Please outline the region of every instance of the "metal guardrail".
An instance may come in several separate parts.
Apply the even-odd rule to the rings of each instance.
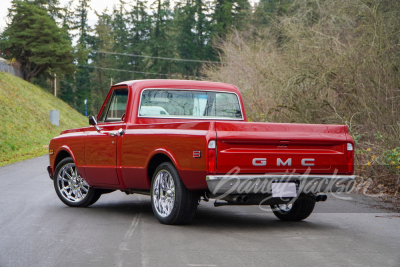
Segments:
[[[24,77],[24,73],[21,71],[17,70],[13,67],[5,63],[1,62],[0,63],[0,72],[4,72],[9,73],[13,75],[23,79]]]

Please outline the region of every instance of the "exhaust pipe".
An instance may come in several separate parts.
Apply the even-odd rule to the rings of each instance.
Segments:
[[[233,200],[233,201],[238,203],[242,203],[242,196],[236,196],[238,197],[234,197]]]
[[[249,202],[249,197],[245,195],[245,196],[242,197],[242,203],[246,203]]]
[[[231,196],[227,196],[224,198],[222,199],[229,202],[233,202],[243,204],[249,202],[249,196],[245,195],[235,195]]]
[[[316,202],[325,202],[327,199],[327,195],[317,195],[315,198]]]

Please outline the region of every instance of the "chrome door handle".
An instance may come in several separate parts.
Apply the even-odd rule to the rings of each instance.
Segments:
[[[125,133],[125,129],[124,131],[121,127],[117,132],[108,132],[109,135],[114,137],[115,136],[121,136]]]

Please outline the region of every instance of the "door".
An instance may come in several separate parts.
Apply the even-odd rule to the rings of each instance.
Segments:
[[[98,127],[100,131],[93,129],[87,136],[85,144],[85,170],[88,181],[92,185],[118,185],[119,183],[116,167],[117,163],[117,153],[118,131],[120,129],[125,129],[125,125],[124,118],[127,104],[128,94],[128,89],[114,89],[111,94],[99,118]]]

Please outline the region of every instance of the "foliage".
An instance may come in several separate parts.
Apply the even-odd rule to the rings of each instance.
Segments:
[[[54,19],[49,15],[47,10],[27,1],[22,1],[14,0],[10,12],[10,16],[12,16],[12,21],[1,35],[0,44],[0,50],[4,51],[5,56],[10,59],[14,58],[20,63],[25,74],[25,79],[29,82],[31,78],[42,74],[55,73],[62,74],[74,72],[74,65],[72,64],[74,59],[71,44],[64,38],[65,34],[64,30],[58,27]]]
[[[391,150],[384,151],[383,156],[384,156],[385,166],[388,166],[392,172],[400,173],[400,147],[396,147],[395,149]]]

